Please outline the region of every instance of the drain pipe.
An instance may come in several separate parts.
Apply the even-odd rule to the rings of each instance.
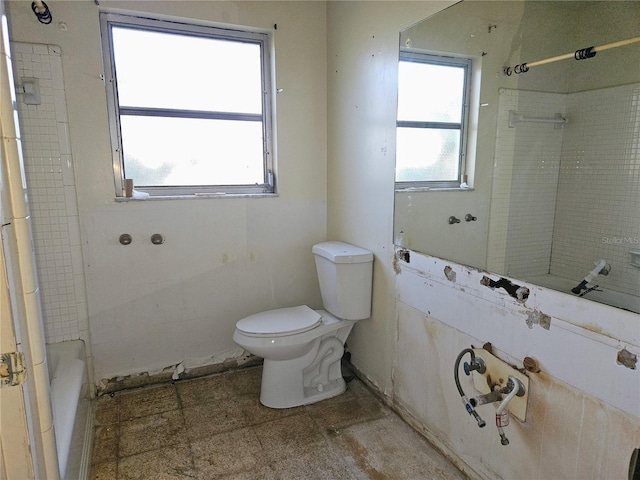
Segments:
[[[487,369],[481,359],[476,359],[475,354],[472,349],[468,348],[460,352],[455,361],[454,376],[455,383],[464,405],[468,413],[474,417],[477,423],[480,428],[484,427],[486,423],[477,413],[471,403],[470,403],[463,390],[459,380],[459,367],[462,359],[468,352],[472,361],[468,365],[465,361],[464,370],[466,375],[470,375],[472,370],[477,370],[481,373]]]
[[[506,397],[503,399],[498,408],[495,415],[496,426],[501,439],[501,444],[506,446],[510,443],[504,432],[503,427],[509,426],[509,412],[505,410],[508,403],[517,395],[522,391],[521,395],[524,394],[524,388],[518,379],[512,376],[509,376],[507,386],[501,390],[501,393],[506,393],[510,386],[511,388]]]
[[[6,53],[0,53],[5,56],[0,63],[0,136],[6,148],[0,165],[0,183],[6,192],[7,206],[3,205],[5,219],[10,219],[10,224],[2,228],[8,235],[8,252],[11,263],[11,273],[8,284],[15,289],[16,309],[18,315],[23,347],[29,372],[26,391],[29,398],[29,408],[33,423],[32,452],[37,478],[45,478],[49,480],[59,480],[60,476],[57,455],[46,353],[39,292],[35,269],[29,209],[25,201],[26,193],[26,181],[24,175],[24,166],[21,161],[21,146],[17,127],[13,119],[18,117],[14,108],[16,100],[9,53],[8,23],[6,15],[2,14],[0,4],[1,38]]]

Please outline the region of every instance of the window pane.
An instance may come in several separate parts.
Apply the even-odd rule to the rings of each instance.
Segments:
[[[421,121],[461,123],[465,73],[465,68],[459,67],[401,61],[399,67],[398,121]]]
[[[148,107],[262,114],[261,53],[259,44],[157,32],[118,27],[113,27],[113,45],[117,76],[119,105],[133,107]]]
[[[136,186],[247,185],[264,183],[263,164],[263,137],[262,124],[257,122],[130,116],[122,116],[121,123],[125,176],[134,180]]]
[[[417,128],[397,128],[396,182],[437,181],[455,181],[459,180],[460,131],[452,130]]]

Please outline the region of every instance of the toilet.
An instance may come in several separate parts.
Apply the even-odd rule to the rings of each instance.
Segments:
[[[341,361],[344,351],[344,344],[356,321],[369,318],[371,313],[373,253],[367,250],[344,242],[330,241],[314,245],[311,251],[314,255],[324,309],[314,310],[305,305],[266,311],[249,316],[238,321],[233,337],[234,341],[245,350],[264,359],[260,400],[263,405],[273,408],[288,408],[312,403],[339,395],[347,389],[341,371]]]

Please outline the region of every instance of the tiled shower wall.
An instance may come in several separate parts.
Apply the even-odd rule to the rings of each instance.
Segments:
[[[516,277],[526,277],[548,273],[551,255],[558,175],[564,128],[554,128],[554,124],[525,122],[513,127],[509,127],[509,111],[529,117],[551,118],[557,113],[564,114],[565,95],[502,89],[499,96],[494,174],[492,190],[487,269]]]
[[[87,305],[74,177],[68,133],[68,123],[62,69],[61,49],[56,46],[13,42],[11,46],[15,80],[18,91],[17,99],[35,251],[46,342],[53,343],[81,338],[88,340]],[[24,95],[20,93],[24,78],[38,78],[41,100],[39,105],[27,105],[24,101]]]
[[[610,276],[597,278],[603,288],[640,296],[640,269],[631,265],[629,250],[640,250],[640,85],[634,84],[566,95],[509,90],[500,91],[487,269],[523,278],[547,273],[579,281],[593,268],[595,262],[602,258],[612,265]],[[556,113],[566,114],[569,123],[557,130],[550,124],[523,123],[513,128],[508,127],[509,109],[528,116],[552,117]]]
[[[597,283],[604,288],[640,296],[640,268],[630,265],[630,250],[640,250],[640,84],[627,85],[567,95],[567,111],[572,121],[567,127],[563,145],[554,233],[553,253],[551,261],[551,273],[566,278],[582,279],[594,266],[594,262],[602,258],[613,266],[608,277],[599,277]]]

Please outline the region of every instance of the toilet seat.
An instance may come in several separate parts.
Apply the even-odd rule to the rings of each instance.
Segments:
[[[236,328],[245,335],[256,337],[274,337],[298,334],[311,330],[315,328],[322,323],[322,316],[317,312],[305,305],[301,306],[277,309],[259,313],[252,315],[240,320],[236,323]]]

